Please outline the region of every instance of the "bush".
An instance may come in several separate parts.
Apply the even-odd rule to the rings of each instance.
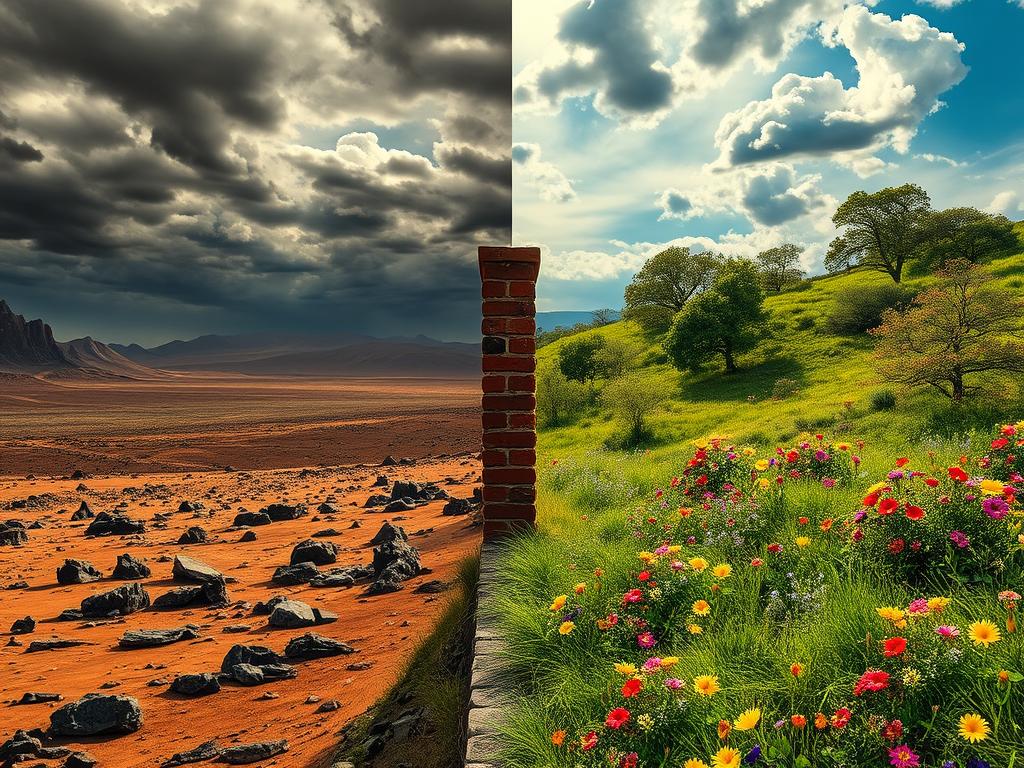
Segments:
[[[896,399],[895,394],[890,390],[886,389],[873,392],[870,398],[870,406],[872,411],[880,412],[881,411],[890,411],[894,409],[896,405]]]
[[[585,385],[568,379],[563,375],[558,365],[554,364],[541,368],[537,374],[537,409],[540,422],[544,426],[557,426],[572,421],[578,416],[587,400],[587,390]]]
[[[901,285],[881,285],[877,286],[851,287],[842,290],[837,296],[831,313],[828,319],[828,328],[832,333],[847,335],[863,333],[880,325],[884,311],[888,309],[904,310],[909,307],[915,296],[914,292]]]
[[[629,372],[606,385],[602,394],[602,399],[627,429],[623,445],[629,448],[640,444],[651,437],[647,419],[664,399],[663,385],[653,377],[644,375],[638,372]]]

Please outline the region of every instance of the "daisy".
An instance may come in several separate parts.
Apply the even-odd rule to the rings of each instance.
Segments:
[[[557,612],[561,610],[565,605],[567,601],[567,595],[562,594],[556,597],[553,601],[550,606],[550,611]]]
[[[703,760],[692,758],[687,760],[684,764],[683,768],[710,768]]]
[[[715,755],[712,760],[712,768],[736,768],[739,764],[741,756],[739,751],[730,747],[722,747]]]
[[[987,647],[1001,639],[1001,634],[995,624],[987,620],[972,623],[969,628],[969,636],[976,646],[982,646]]]
[[[732,566],[724,563],[714,566],[713,572],[716,578],[723,579],[728,578],[732,573]]]
[[[567,635],[571,633],[575,628],[575,622],[566,620],[561,623],[558,630],[561,635]]]
[[[756,727],[761,717],[761,710],[758,708],[750,708],[739,715],[734,721],[733,726],[736,731],[746,731],[751,730]]]
[[[720,690],[720,685],[717,676],[711,675],[702,675],[694,678],[694,688],[697,693],[707,696],[711,696]]]
[[[698,616],[706,616],[710,613],[711,607],[707,600],[699,599],[692,604],[692,612]]]
[[[890,764],[896,768],[917,768],[920,764],[920,757],[916,754],[906,745],[900,745],[889,750]]]
[[[959,720],[959,735],[969,742],[974,743],[982,741],[986,739],[991,731],[988,722],[978,714],[968,714],[962,716]]]

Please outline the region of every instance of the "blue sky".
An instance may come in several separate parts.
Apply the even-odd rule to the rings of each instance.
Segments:
[[[852,192],[917,181],[931,194],[934,206],[970,205],[1024,220],[1024,69],[1020,62],[1024,14],[1021,0],[878,0],[583,0],[517,0],[514,6],[513,234],[516,244],[541,244],[546,254],[539,300],[541,309],[581,309],[621,305],[622,289],[645,259],[669,242],[745,255],[788,240],[804,246],[805,269],[816,273],[834,230],[829,220],[837,204]]]

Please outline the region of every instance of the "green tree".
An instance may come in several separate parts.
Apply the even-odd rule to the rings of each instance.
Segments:
[[[927,221],[926,240],[922,248],[922,266],[929,270],[939,267],[955,259],[962,259],[972,263],[978,263],[997,255],[1013,251],[1021,246],[1012,222],[1006,216],[989,214],[972,207],[957,207],[931,213]]]
[[[583,383],[594,380],[599,372],[596,354],[604,344],[604,339],[598,335],[591,335],[567,341],[558,351],[558,358],[560,371],[567,379]]]
[[[778,293],[788,286],[803,279],[804,273],[799,267],[800,259],[804,249],[799,246],[787,243],[761,252],[756,257],[760,269],[762,284],[766,292]]]
[[[613,337],[605,340],[604,344],[595,354],[595,359],[600,374],[609,380],[618,378],[637,366],[639,358],[644,353],[644,348],[632,339]]]
[[[931,211],[929,195],[916,184],[906,184],[899,187],[886,188],[871,194],[861,191],[853,193],[837,210],[832,219],[837,228],[843,229],[843,233],[832,241],[824,261],[827,271],[835,272],[854,268],[884,272],[899,284],[905,264],[919,249],[926,236]]]
[[[583,407],[587,399],[586,387],[578,382],[568,380],[562,373],[557,364],[549,363],[539,368],[536,375],[538,416],[543,426],[558,426],[574,419]]]
[[[1017,292],[993,286],[991,275],[983,268],[961,259],[950,261],[938,274],[939,281],[917,297],[912,307],[904,311],[886,310],[881,326],[871,331],[878,339],[874,352],[877,367],[885,380],[911,386],[930,386],[957,403],[981,387],[970,382],[977,374],[986,374],[991,385],[994,377],[1024,372],[1024,300]]]
[[[723,356],[727,373],[735,372],[737,368],[735,358],[737,354],[753,347],[764,334],[766,317],[762,305],[764,296],[760,284],[758,271],[751,261],[732,259],[722,265],[711,287],[690,301],[676,316],[665,342],[665,348],[669,358],[679,370],[697,370],[711,358],[719,354]]]
[[[630,446],[638,445],[650,437],[648,418],[665,398],[663,383],[654,377],[638,371],[631,371],[607,384],[602,393],[602,399],[607,406],[626,427],[625,445]]]
[[[636,274],[625,290],[625,306],[622,317],[638,322],[645,330],[662,332],[670,326],[673,317],[693,295],[709,287],[722,260],[719,255],[711,252],[691,253],[689,248],[672,246],[650,258]]]

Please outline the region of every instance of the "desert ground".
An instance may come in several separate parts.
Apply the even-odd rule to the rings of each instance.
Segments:
[[[337,748],[342,728],[386,692],[446,604],[445,589],[464,559],[476,551],[480,534],[471,514],[444,515],[444,497],[387,513],[382,505],[363,507],[372,494],[388,495],[397,480],[432,484],[453,498],[469,499],[479,479],[475,382],[240,380],[189,375],[188,384],[49,382],[43,386],[22,383],[0,390],[0,521],[21,521],[29,541],[0,550],[0,744],[19,730],[47,729],[52,712],[90,692],[135,697],[143,712],[143,726],[132,734],[60,738],[44,743],[92,753],[105,768],[156,766],[209,740],[224,746],[287,739],[288,751],[259,764],[307,767]],[[371,563],[375,555],[370,541],[387,520],[405,530],[425,569],[388,594],[367,595],[367,579],[345,587],[282,586],[271,581],[277,567],[288,565],[294,545],[308,538],[337,545],[337,561],[321,571]],[[187,697],[169,690],[177,675],[217,672],[232,645],[264,646],[281,655],[289,641],[310,632],[349,644],[355,652],[311,660],[286,659],[297,675],[249,687],[224,680],[219,693]],[[139,582],[152,599],[186,585],[172,579],[173,560],[179,554],[196,559],[226,577],[227,605],[140,610],[117,618],[58,619],[66,609],[78,609],[86,597]],[[256,603],[283,595],[338,618],[310,628],[272,629]],[[83,501],[94,513],[117,512],[145,522],[144,534],[86,537],[92,519],[70,520]],[[190,624],[199,636],[152,648],[121,650],[117,641],[129,630],[180,628]],[[239,511],[255,512],[270,504],[306,505],[309,514],[246,529],[232,525]],[[56,570],[69,558],[86,561],[103,573],[99,581],[58,585]],[[111,578],[117,557],[127,553],[146,564],[152,575],[130,581]],[[55,639],[85,641],[85,645],[31,652],[31,644]],[[206,531],[207,543],[181,544],[178,537],[195,525]],[[29,692],[59,694],[60,701],[13,705]],[[15,635],[8,629],[28,615],[37,622],[33,632]],[[378,466],[385,455],[413,458],[396,466]],[[27,764],[57,766],[63,762],[33,759]]]

